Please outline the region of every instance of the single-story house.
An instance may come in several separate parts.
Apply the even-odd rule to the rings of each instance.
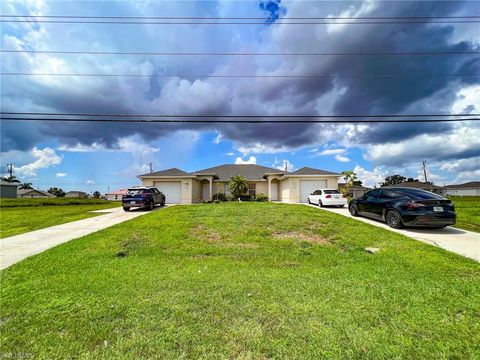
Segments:
[[[268,201],[279,201],[292,203],[307,202],[307,196],[317,189],[325,188],[338,189],[338,181],[340,174],[328,171],[306,167],[301,168],[293,172],[286,171],[254,164],[226,164],[189,173],[177,168],[173,168],[145,174],[137,176],[142,180],[144,186],[154,186],[166,195],[166,203],[177,203],[188,204],[211,200],[214,194],[219,193],[229,195],[229,182],[232,177],[238,175],[245,177],[249,184],[248,194],[254,196],[261,194],[268,196]]]
[[[0,198],[16,198],[17,196],[17,189],[19,184],[17,183],[12,183],[1,180],[0,181]]]
[[[480,181],[472,181],[474,182],[469,182],[461,184],[448,185],[446,186],[448,195],[459,196],[480,196]]]
[[[17,192],[17,197],[20,198],[52,198],[56,197],[56,196],[46,191],[34,189],[19,189]]]
[[[128,189],[121,189],[119,190],[113,191],[109,193],[106,194],[106,200],[115,201],[121,201],[123,195],[125,195],[128,191]]]
[[[349,190],[349,196],[353,198],[359,198],[363,196],[367,191],[371,190],[370,188],[364,187],[360,185],[352,185]],[[339,183],[338,185],[339,189],[343,188],[347,185],[344,183]]]
[[[418,181],[415,181],[411,182],[405,182],[398,184],[392,186],[397,187],[408,187],[420,189],[432,192],[442,196],[446,196],[447,195],[447,191],[446,187],[440,186],[435,185],[431,183],[427,183]]]
[[[85,192],[79,191],[70,191],[65,194],[66,199],[67,198],[87,198],[87,194]]]

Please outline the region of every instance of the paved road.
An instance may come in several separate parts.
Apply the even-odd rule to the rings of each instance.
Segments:
[[[424,229],[416,228],[392,229],[382,222],[361,217],[352,217],[347,208],[327,208],[325,207],[321,209],[328,211],[355,219],[405,235],[428,244],[440,247],[444,249],[473,259],[480,262],[480,234],[478,233],[451,227],[447,227],[443,229]],[[315,205],[306,205],[309,206],[319,208]]]
[[[133,210],[125,213],[121,207],[109,209],[93,211],[106,214],[94,217],[72,222],[9,237],[0,239],[0,270],[8,267],[28,257],[42,252],[50,248],[69,241],[129,220],[149,213],[148,211],[138,210]]]

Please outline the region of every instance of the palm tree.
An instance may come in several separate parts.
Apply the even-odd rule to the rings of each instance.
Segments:
[[[345,181],[345,186],[339,190],[343,193],[343,194],[348,196],[350,193],[350,189],[358,179],[356,173],[353,171],[343,171],[341,174]]]
[[[231,193],[235,199],[240,198],[240,196],[245,194],[248,190],[248,182],[246,178],[242,176],[238,175],[232,177],[229,184],[229,188]]]
[[[7,176],[1,177],[1,180],[4,181],[11,183],[20,183],[20,182],[15,175],[11,175]]]
[[[33,189],[32,185],[33,184],[29,182],[25,182],[23,183],[18,187],[21,189]]]

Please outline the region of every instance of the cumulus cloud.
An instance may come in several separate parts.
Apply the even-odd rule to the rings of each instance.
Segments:
[[[56,175],[56,177],[64,177],[68,174],[67,173],[57,172]]]
[[[331,155],[344,154],[346,151],[346,149],[327,149],[320,152],[319,155]]]
[[[243,160],[242,157],[237,157],[235,161],[235,164],[256,164],[257,160],[255,156],[250,156],[247,160]]]
[[[388,171],[383,167],[376,167],[371,170],[367,170],[362,167],[358,165],[353,170],[356,174],[358,179],[362,181],[364,186],[369,187],[373,187],[378,186],[380,182],[383,182],[385,178],[389,175]]]
[[[6,111],[37,111],[60,112],[206,114],[354,114],[475,112],[478,107],[478,77],[458,76],[378,78],[362,77],[246,79],[185,78],[181,75],[199,75],[246,74],[271,75],[292,74],[301,75],[324,74],[334,75],[363,74],[448,74],[479,73],[479,57],[461,56],[402,56],[380,57],[327,56],[243,57],[172,58],[62,56],[41,54],[9,54],[2,57],[2,66],[6,71],[39,72],[90,72],[105,73],[178,74],[173,78],[86,78],[35,77],[2,79],[2,108]],[[159,32],[150,27],[116,27],[115,34],[95,25],[79,27],[82,37],[75,31],[51,31],[51,26],[27,24],[5,24],[3,30],[3,47],[11,49],[42,49],[69,48],[96,50],[130,50],[124,44],[136,44],[138,48],[175,49],[182,51],[240,51],[304,52],[314,49],[319,52],[338,52],[469,51],[478,50],[478,32],[459,31],[460,25],[433,24],[341,25],[311,27],[282,25],[253,27],[252,31],[229,26],[214,32],[204,27],[171,27],[168,32]],[[367,158],[378,164],[392,165],[413,161],[419,156],[436,161],[467,159],[480,154],[473,140],[476,131],[455,149],[458,134],[469,132],[473,125],[425,124],[382,124],[354,126],[307,124],[168,124],[144,125],[120,124],[26,124],[6,123],[1,127],[2,150],[29,150],[40,142],[48,140],[62,142],[64,149],[121,148],[126,133],[148,143],[186,129],[197,131],[217,131],[218,139],[233,139],[243,157],[253,154],[282,152],[309,146],[317,146],[338,136],[339,141],[365,147]],[[349,2],[328,6],[322,2],[295,2],[263,1],[241,9],[230,2],[220,2],[210,15],[227,16],[239,12],[243,16],[267,15],[274,22],[286,12],[291,16],[304,16],[306,8],[311,16],[403,16],[414,15],[445,16],[460,12],[469,13],[475,5],[468,2],[383,2],[379,1]],[[141,5],[120,3],[124,10],[140,15],[150,15],[165,6],[174,13],[186,5],[179,1],[172,5],[149,2]],[[25,4],[8,1],[8,13],[45,13],[45,3],[32,1]],[[55,2],[50,2],[48,12],[59,10]],[[198,6],[199,16],[205,16],[204,9]],[[187,43],[177,43],[180,38],[191,40]],[[119,4],[112,2],[108,10]]]
[[[95,181],[89,179],[89,180],[86,181],[86,185],[95,185]]]
[[[39,150],[36,146],[31,152],[32,156],[37,159],[32,162],[19,167],[13,167],[16,174],[21,177],[25,177],[29,176],[32,177],[37,176],[38,171],[44,169],[48,168],[52,166],[60,164],[62,161],[62,157],[56,154],[55,150],[48,147]]]
[[[335,154],[335,159],[340,162],[349,162],[351,161],[348,157],[338,154],[336,156]]]

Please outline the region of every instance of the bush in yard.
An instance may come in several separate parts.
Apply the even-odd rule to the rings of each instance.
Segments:
[[[256,196],[256,201],[259,202],[263,202],[268,201],[268,196],[267,196],[264,194],[259,194],[257,195]]]
[[[217,193],[213,195],[213,200],[216,201],[214,200],[221,201],[227,201],[227,199],[225,195],[226,194],[221,193]]]
[[[229,188],[232,195],[234,199],[242,198],[242,196],[246,194],[248,190],[248,182],[246,178],[242,176],[238,175],[232,177],[229,184]]]

